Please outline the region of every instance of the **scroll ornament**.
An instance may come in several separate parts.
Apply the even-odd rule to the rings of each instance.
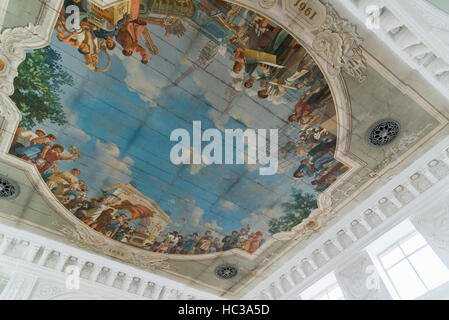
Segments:
[[[367,64],[363,54],[361,44],[364,40],[357,33],[355,25],[340,17],[336,10],[328,3],[326,3],[326,20],[320,28],[312,44],[312,48],[327,62],[325,67],[331,76],[338,76],[342,69],[361,83],[367,78]]]

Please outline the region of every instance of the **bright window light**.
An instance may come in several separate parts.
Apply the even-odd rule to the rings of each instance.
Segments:
[[[0,299],[2,294],[2,293],[4,289],[5,289],[7,285],[9,280],[9,276],[5,274],[0,273]]]
[[[430,247],[422,236],[417,231],[413,231],[404,237],[394,243],[388,248],[377,255],[384,272],[390,281],[399,298],[406,300],[414,299],[443,284],[449,281],[449,271]]]
[[[344,296],[338,284],[334,274],[331,273],[321,279],[305,290],[301,294],[301,298],[304,300],[344,300]]]
[[[344,297],[342,292],[338,284],[336,282],[334,285],[329,287],[310,300],[344,300]]]

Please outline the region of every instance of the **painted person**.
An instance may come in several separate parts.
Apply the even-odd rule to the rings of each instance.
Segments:
[[[45,131],[41,129],[37,129],[33,132],[32,130],[27,130],[26,131],[24,127],[18,127],[18,129],[17,129],[11,145],[10,153],[16,155],[15,150],[15,149],[23,147],[27,147],[31,145],[31,141],[35,139],[36,138],[42,137],[46,135]]]
[[[232,242],[232,238],[229,234],[222,239],[222,250],[224,251],[228,250],[233,249]]]
[[[110,208],[106,209],[107,210],[102,211],[95,221],[91,226],[93,229],[100,232],[104,228],[108,226],[112,223],[114,209]]]
[[[281,148],[281,153],[289,153],[295,151],[297,147],[297,143],[294,142],[289,140],[284,147]]]
[[[107,30],[95,28],[92,32],[96,38],[103,39],[105,40],[105,43],[108,50],[113,50],[116,46],[116,42],[115,44],[114,38],[118,33],[122,24],[124,24],[129,18],[130,17],[126,14],[121,20],[119,20],[112,30]]]
[[[227,241],[223,246],[223,250],[227,250],[231,249],[236,248],[239,238],[239,232],[235,230],[230,234],[232,235],[228,236],[230,238],[225,237],[223,240],[227,239]]]
[[[329,103],[334,101],[333,100],[332,95],[330,89],[328,85],[321,81],[317,81],[315,86],[311,86],[311,90],[312,94],[308,100],[308,104],[315,110],[320,109]],[[320,86],[317,88],[315,87]]]
[[[74,215],[76,217],[84,222],[86,221],[84,221],[86,217],[85,213],[84,213],[89,207],[90,202],[86,201],[88,202],[85,202],[81,203],[79,207],[75,210]]]
[[[319,144],[312,148],[308,153],[309,156],[314,157],[318,157],[327,153],[333,153],[335,152],[336,144],[336,139],[330,138],[331,137],[326,137],[322,139],[322,140]]]
[[[287,37],[276,52],[277,56],[277,63],[282,64],[285,68],[278,69],[273,74],[271,81],[265,81],[262,86],[266,87],[258,92],[258,96],[263,99],[269,97],[272,99],[277,99],[286,94],[288,87],[292,87],[296,80],[303,76],[305,70],[297,71],[300,66],[303,62],[307,53],[306,50],[291,38]],[[284,48],[284,52],[278,52]]]
[[[117,231],[112,237],[114,240],[121,241],[129,231],[130,230],[128,226],[128,222],[127,221],[123,221],[123,223],[119,225],[119,227]]]
[[[69,197],[73,197],[73,199],[79,199],[84,198],[81,200],[76,202],[80,203],[79,204],[80,207],[82,203],[89,203],[87,193],[88,193],[88,189],[83,180],[79,180],[77,188],[70,188],[70,191],[66,193],[66,196]]]
[[[314,110],[306,101],[306,100],[312,91],[308,90],[295,105],[295,113],[289,116],[288,121],[291,122],[298,122],[301,124],[306,124],[311,121],[312,115],[312,114]]]
[[[80,169],[74,168],[70,171],[61,171],[53,173],[47,180],[46,184],[49,189],[55,194],[62,194],[63,191],[67,186],[72,189],[77,189],[79,186],[79,180],[77,176],[81,175],[80,174]],[[57,189],[53,191],[54,187]]]
[[[236,247],[242,248],[244,245],[244,243],[247,239],[247,237],[249,233],[250,229],[250,225],[248,223],[247,228],[248,229],[242,228],[241,228],[237,238],[238,239],[236,245]]]
[[[242,86],[244,82],[245,76],[245,50],[243,47],[239,46],[233,51],[234,64],[232,70],[230,73],[232,81],[233,88],[238,91],[242,91]]]
[[[212,240],[211,231],[206,231],[205,234],[198,242],[199,253],[201,254],[208,253]]]
[[[210,253],[213,253],[222,251],[222,243],[218,237],[215,237],[213,241],[211,243],[209,250]]]
[[[73,189],[70,189],[67,193],[66,192],[67,200],[63,203],[66,208],[73,213],[75,212],[75,209],[81,206],[85,203],[86,203],[88,198],[87,193],[87,187],[83,185],[80,189],[80,195],[75,195]]]
[[[269,19],[262,17],[257,17],[254,22],[251,26],[248,34],[248,38],[245,44],[248,49],[258,50],[265,51],[273,40],[278,34],[282,29],[279,25],[275,27],[270,24]],[[238,43],[236,37],[230,39],[232,44]]]
[[[169,232],[165,238],[169,240],[171,242],[175,244],[176,244],[176,243],[178,239],[177,237],[178,233],[177,231],[172,231],[174,232]]]
[[[83,210],[82,214],[84,214],[86,218],[86,224],[90,226],[91,225],[93,224],[101,212],[107,209],[112,205],[122,200],[120,199],[122,198],[118,198],[115,200],[109,201],[108,202],[106,198],[103,197],[97,198],[99,199],[93,198],[91,200],[88,209]]]
[[[31,141],[29,146],[16,148],[15,151],[16,155],[29,162],[35,162],[39,158],[46,148],[48,149],[51,148],[50,143],[54,143],[56,141],[56,137],[51,134],[44,137],[39,137],[32,140]]]
[[[170,243],[169,239],[165,239],[162,243],[160,243],[158,247],[155,250],[155,252],[160,253],[167,253],[168,249],[169,249]]]
[[[338,176],[347,171],[348,168],[343,164],[339,162],[336,162],[336,163],[332,165],[317,179],[312,182],[312,184],[316,186],[317,189],[323,190],[327,188],[330,184],[336,180]]]
[[[100,39],[96,38],[90,30],[85,30],[86,35],[83,42],[79,48],[80,53],[82,53],[84,58],[86,67],[92,71],[97,72],[104,72],[108,70],[111,64],[111,59],[109,54],[106,49],[107,47],[107,43],[104,39]],[[104,53],[107,59],[107,65],[101,68],[96,65],[99,63],[99,57],[98,55],[101,50]]]
[[[310,177],[311,175],[309,168],[310,158],[304,158],[300,163],[300,165],[296,171],[294,172],[293,177],[299,179],[305,177],[303,176],[307,176]]]
[[[113,217],[113,219],[110,225],[105,227],[103,230],[103,233],[107,236],[111,238],[115,235],[119,228],[123,223],[125,221],[124,219],[126,218],[126,214],[122,213],[117,216]]]
[[[197,232],[194,232],[190,237],[186,239],[183,245],[181,253],[188,254],[193,254],[195,250],[195,245],[197,242],[199,238],[199,236]]]
[[[41,155],[35,162],[36,165],[40,174],[42,174],[51,167],[52,167],[54,163],[58,160],[73,160],[79,157],[79,152],[71,156],[62,156],[61,153],[64,152],[64,147],[58,144],[51,146],[47,144],[43,149]]]
[[[176,245],[176,252],[174,253],[179,253],[179,252],[183,246],[184,244],[184,237],[182,235],[178,235],[178,239]]]
[[[144,30],[147,26],[146,22],[140,19],[136,19],[138,20],[128,21],[122,24],[115,38],[117,42],[123,47],[122,54],[126,56],[132,56],[133,52],[137,52],[141,57],[141,61],[143,64],[147,64],[150,58],[148,53],[146,49],[137,43],[141,37]]]
[[[323,170],[326,165],[334,161],[334,155],[331,153],[327,153],[322,156],[318,158],[313,161],[313,166],[315,170],[315,171],[319,172],[319,171]]]
[[[246,64],[245,67],[246,72],[250,75],[248,79],[244,82],[244,86],[248,89],[253,87],[256,80],[260,81],[264,81],[265,80],[270,79],[272,73],[271,68],[267,65],[263,63],[256,63],[254,64]]]
[[[249,253],[253,253],[260,247],[263,242],[263,234],[261,231],[257,231],[255,234],[255,235],[251,240],[250,238],[248,246],[246,249]]]

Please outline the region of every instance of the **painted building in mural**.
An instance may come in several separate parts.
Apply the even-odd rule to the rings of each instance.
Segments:
[[[68,30],[64,21],[68,15],[62,11],[48,47],[27,52],[27,58],[20,67],[12,98],[23,114],[9,153],[35,165],[50,190],[72,215],[106,237],[150,251],[173,254],[212,254],[234,249],[254,253],[274,234],[290,230],[308,217],[317,206],[317,198],[348,169],[334,158],[337,141],[337,118],[332,94],[324,76],[314,59],[300,43],[278,25],[249,10],[220,0],[167,1],[125,1],[108,8],[93,9],[87,0],[79,4],[66,0],[65,5],[78,5],[84,18],[80,30]],[[279,169],[275,176],[259,176],[255,165],[174,165],[170,160],[170,133],[177,128],[192,128],[192,121],[201,121],[207,129],[279,129]],[[113,11],[122,5],[125,11]]]

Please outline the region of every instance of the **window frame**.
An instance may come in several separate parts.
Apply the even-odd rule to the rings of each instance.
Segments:
[[[301,291],[298,295],[304,300],[315,300],[319,296],[325,294],[329,297],[329,291],[337,287],[339,288],[342,294],[342,299],[335,301],[345,300],[346,298],[342,289],[333,271],[316,281],[306,288]]]
[[[340,286],[337,281],[335,283],[331,284],[327,287],[319,292],[317,294],[310,298],[310,300],[323,300],[321,299],[317,299],[317,297],[325,295],[327,296],[327,299],[325,300],[334,301],[340,301],[345,300],[345,298]],[[339,299],[331,299],[329,295],[329,292],[335,289],[337,288],[340,290],[341,294],[341,298]]]
[[[429,244],[424,238],[425,243],[411,252],[407,254],[404,250],[401,245],[411,239],[417,235],[423,236],[415,229],[404,236],[396,240],[390,245],[380,252],[376,254],[376,258],[380,265],[384,274],[385,274],[399,299],[404,300],[399,291],[395,282],[390,275],[388,271],[395,267],[401,262],[406,261],[412,269],[415,274],[420,282],[424,287],[426,291],[422,294],[412,299],[417,299],[422,296],[428,293],[435,288],[430,289],[422,278],[420,274],[416,269],[414,265],[409,258],[411,257],[421,250],[427,247],[433,251],[432,247]],[[392,264],[387,268],[382,260],[382,256],[386,255],[388,252],[393,250],[394,248],[398,248],[403,255],[399,260]],[[442,285],[449,282],[448,280],[440,285]]]

